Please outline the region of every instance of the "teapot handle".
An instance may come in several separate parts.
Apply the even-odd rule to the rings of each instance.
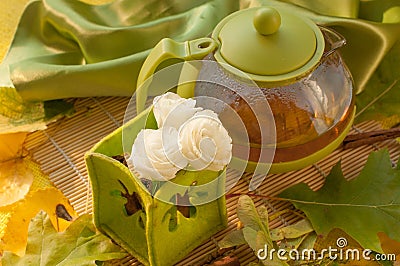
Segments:
[[[168,59],[196,60],[204,58],[208,54],[217,48],[217,43],[212,39],[206,37],[190,41],[177,42],[169,38],[162,39],[152,50],[144,62],[138,76],[136,94],[136,100],[137,112],[138,114],[144,110],[146,101],[148,94],[148,87],[145,82],[145,81],[151,77],[159,65],[164,61]]]
[[[330,55],[335,51],[340,48],[346,44],[346,39],[339,33],[332,29],[326,27],[320,26],[319,27],[322,32],[329,36],[332,40],[333,44],[332,42],[331,46],[329,50],[324,52],[322,56],[323,58],[327,58]]]

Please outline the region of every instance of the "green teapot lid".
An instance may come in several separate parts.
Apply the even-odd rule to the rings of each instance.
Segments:
[[[323,53],[325,44],[322,33],[316,24],[306,18],[297,16],[282,9],[278,10],[270,7],[257,7],[243,10],[232,14],[220,22],[214,30],[212,35],[214,39],[220,41],[219,49],[215,54],[216,60],[234,67],[248,74],[253,80],[267,82],[289,80],[294,79],[312,70],[319,62]]]

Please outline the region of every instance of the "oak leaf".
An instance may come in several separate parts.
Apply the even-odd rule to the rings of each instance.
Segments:
[[[340,163],[335,166],[327,177],[324,186],[317,191],[312,191],[307,185],[303,183],[292,186],[281,193],[279,197],[289,200],[299,209],[303,211],[311,222],[317,234],[325,236],[335,228],[341,229],[353,238],[364,248],[383,253],[378,233],[382,232],[395,241],[400,241],[400,196],[400,164],[394,169],[387,150],[371,153],[365,166],[357,178],[347,181],[341,170]]]
[[[380,120],[389,127],[394,126],[400,121],[400,105],[398,100],[400,96],[400,92],[399,85],[400,87],[399,77],[400,73],[399,69],[400,59],[400,53],[399,44],[396,44],[386,55],[378,68],[377,68],[368,82],[364,91],[356,96],[357,113],[356,118],[356,123],[368,120]]]

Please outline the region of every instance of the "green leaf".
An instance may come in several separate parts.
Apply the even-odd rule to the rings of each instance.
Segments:
[[[268,229],[268,233],[269,231],[269,217],[268,210],[266,206],[262,205],[263,206],[258,207],[257,210],[258,215],[262,224],[263,224],[264,228]]]
[[[73,103],[62,100],[57,100],[45,102],[25,102],[14,88],[4,87],[0,87],[0,134],[15,132],[31,132],[45,129],[47,124],[64,115],[70,115],[74,112]]]
[[[40,212],[32,220],[29,227],[28,242],[25,256],[20,257],[10,252],[4,252],[3,257],[1,262],[3,266],[12,265],[12,266],[25,265],[55,265],[60,266],[65,265],[96,265],[96,261],[104,261],[122,258],[127,255],[119,246],[114,245],[110,239],[96,230],[93,224],[91,215],[82,215],[69,226],[64,232],[58,233],[53,227],[47,214]]]
[[[257,255],[260,250],[270,250],[274,248],[274,245],[270,235],[269,227],[268,222],[268,212],[266,206],[260,206],[257,210],[253,202],[250,197],[246,195],[241,195],[238,201],[237,214],[240,221],[243,223],[244,227],[242,230],[244,239]],[[265,265],[269,265],[272,266],[277,265],[282,266],[288,265],[287,263],[278,259],[274,253],[271,261],[269,254],[268,254],[265,260],[260,261]]]
[[[259,232],[260,233],[262,234],[262,231],[257,231],[253,229],[250,227],[244,227],[242,231],[243,231],[243,234],[246,241],[250,247],[251,248],[255,251],[256,251],[261,248],[263,247],[266,242],[260,247],[257,242],[257,237]]]
[[[297,222],[297,223],[280,228],[278,228],[271,230],[271,237],[273,241],[276,241],[286,239],[298,238],[309,233],[314,231],[314,229],[308,219],[303,219]]]
[[[74,104],[65,100],[49,100],[51,101],[47,101],[43,102],[45,114],[44,121],[53,121],[61,116],[71,116],[74,112]]]
[[[264,259],[260,261],[264,264],[262,265],[273,266],[286,266],[288,265],[285,261],[278,259],[276,252],[270,252],[275,248],[273,245],[267,244],[272,241],[271,240],[270,236],[266,235],[265,232],[261,231],[255,232],[253,229],[246,227],[242,230],[244,230],[244,234],[247,241],[246,234],[246,233],[245,229],[249,229],[248,232],[248,236],[249,240],[253,241],[251,246],[250,241],[249,243],[250,247],[254,250],[255,254],[260,255],[262,256],[267,255],[265,259]],[[260,253],[260,250],[264,251]],[[271,260],[271,256],[272,254],[272,258]]]
[[[348,182],[344,177],[339,164],[335,166],[327,177],[323,187],[317,191],[313,191],[304,183],[296,185],[287,189],[280,194],[280,197],[290,200],[297,208],[303,211],[311,222],[317,234],[322,235],[327,235],[332,229],[337,228],[341,229],[356,240],[364,248],[383,253],[377,233],[384,232],[393,240],[400,241],[400,219],[400,168],[393,168],[390,160],[390,156],[387,150],[371,153],[365,166],[357,178]]]
[[[400,82],[399,84],[400,70],[399,66],[400,64],[400,44],[397,44],[390,50],[370,79],[363,92],[356,96],[356,104],[357,108],[356,123],[368,120],[385,120],[389,118],[392,119],[399,121],[400,117],[400,92]]]
[[[262,213],[263,217],[264,215],[264,220],[262,221],[252,200],[249,196],[245,195],[241,195],[238,201],[237,211],[237,215],[239,219],[243,224],[245,227],[249,227],[257,231],[261,231],[259,230],[265,231],[269,236],[269,230],[267,222],[269,218],[265,219],[265,212]]]
[[[314,232],[308,234],[303,238],[302,236],[302,240],[299,246],[295,247],[300,251],[301,251],[305,249],[309,250],[313,248],[315,243],[317,239],[317,234]]]
[[[228,234],[224,236],[224,238],[220,241],[218,243],[219,248],[228,248],[245,244],[247,243],[244,237],[243,232],[242,230],[235,230],[228,233]]]

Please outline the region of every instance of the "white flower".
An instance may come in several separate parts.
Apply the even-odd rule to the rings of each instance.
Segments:
[[[186,167],[188,162],[180,153],[177,141],[178,137],[178,132],[175,128],[169,127],[165,127],[157,130],[147,129],[141,130],[137,136],[133,145],[131,155],[129,159],[131,162],[135,171],[143,178],[154,180],[163,181],[173,179],[178,171]]]
[[[192,117],[196,112],[203,108],[195,108],[196,102],[194,99],[188,99],[182,98],[178,95],[172,92],[168,92],[164,94],[156,97],[155,97],[153,101],[153,112],[157,122],[159,128],[166,126],[173,127],[177,129],[186,121]]]
[[[217,114],[210,110],[204,110],[197,113],[179,128],[179,147],[183,155],[188,159],[190,166],[196,170],[201,170],[205,169],[215,171],[221,170],[230,162],[232,155],[232,141],[226,130],[218,118]]]
[[[195,108],[196,102],[194,99],[186,99],[182,98],[176,94],[169,92],[165,94],[157,97],[153,100],[153,110],[159,129],[155,130],[149,129],[144,129],[140,131],[133,145],[131,155],[129,162],[133,166],[133,170],[142,178],[153,180],[165,181],[173,179],[178,171],[185,168],[189,165],[194,170],[205,170],[220,171],[230,162],[232,155],[232,141],[226,130],[220,121],[217,114],[210,110],[203,110],[201,107]]]

